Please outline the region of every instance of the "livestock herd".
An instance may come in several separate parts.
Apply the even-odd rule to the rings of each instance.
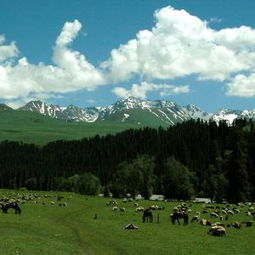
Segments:
[[[15,214],[16,214],[20,215],[22,211],[21,209],[21,205],[23,205],[26,203],[40,204],[44,206],[48,205],[47,204],[52,206],[56,205],[66,207],[68,202],[64,201],[64,197],[59,195],[53,195],[49,194],[39,195],[36,193],[20,193],[10,192],[10,193],[0,196],[0,209],[3,213],[7,214],[9,209],[14,209]],[[68,196],[65,200],[70,200],[72,196]]]
[[[157,221],[159,224],[159,212],[164,210],[164,215],[168,215],[168,222],[179,225],[198,224],[210,227],[206,233],[216,236],[224,236],[226,233],[226,229],[231,227],[237,229],[244,227],[252,227],[255,220],[255,203],[239,203],[234,205],[228,204],[197,204],[194,202],[183,202],[179,204],[175,200],[174,202],[166,200],[157,204],[143,200],[137,201],[131,198],[126,198],[121,201],[112,199],[107,202],[106,206],[116,213],[119,212],[122,214],[132,211],[134,215],[140,215],[141,219],[143,223],[153,223],[153,214],[157,213]],[[38,204],[45,206],[53,206],[66,207],[72,198],[70,195],[65,197],[61,195],[41,193],[40,194],[27,192],[29,193],[22,192],[20,193],[10,192],[3,195],[0,194],[0,209],[4,214],[8,213],[9,209],[13,209],[15,214],[19,215],[21,214],[23,205],[27,203]],[[138,229],[138,227],[133,224],[128,224],[124,229]],[[98,214],[95,214],[94,219],[98,218]]]
[[[239,203],[234,205],[230,204],[220,204],[222,205],[207,204],[203,203],[200,210],[193,211],[193,207],[197,208],[197,206],[194,206],[195,202],[189,202],[185,203],[183,202],[180,204],[169,208],[169,220],[173,225],[177,222],[180,226],[182,221],[184,225],[198,223],[202,226],[208,226],[210,227],[207,233],[214,236],[222,236],[226,235],[226,228],[232,227],[238,229],[242,227],[252,227],[255,220],[255,203],[250,202],[244,203]],[[111,200],[106,203],[107,207],[112,206],[112,211],[117,212],[125,212],[126,208],[124,204],[133,202],[134,209],[133,210],[137,213],[142,212],[142,223],[148,222],[153,223],[153,211],[161,210],[165,210],[165,206],[160,206],[156,204],[151,205],[146,207],[139,204],[131,198],[124,198],[121,203],[116,200]],[[125,229],[137,229],[137,227],[133,228],[133,224],[130,224],[125,227]],[[239,219],[242,218],[242,220],[240,221],[235,220],[237,214]],[[168,202],[167,200],[164,202]]]

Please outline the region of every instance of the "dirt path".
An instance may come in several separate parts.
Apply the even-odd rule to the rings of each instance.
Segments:
[[[80,248],[80,255],[96,255],[92,250],[89,245],[85,237],[81,232],[80,223],[78,227],[76,222],[75,221],[76,218],[77,220],[84,211],[84,209],[79,209],[60,216],[60,217],[54,219],[54,221],[58,224],[60,224],[67,227],[68,228],[73,232],[77,240],[78,244]]]
[[[95,244],[91,244],[91,243],[86,237],[88,233],[91,229],[91,226],[87,226],[85,222],[79,222],[78,220],[82,218],[86,209],[87,208],[83,208],[81,209],[72,211],[54,219],[54,221],[58,224],[60,224],[70,229],[74,234],[77,240],[78,244],[80,248],[80,255],[117,255],[128,255],[127,251],[126,250],[121,248],[122,247],[116,247],[116,244],[112,243],[111,242],[107,240],[107,247],[104,247],[105,240],[102,236],[103,243],[99,244],[100,245]],[[107,249],[107,254],[106,252]]]

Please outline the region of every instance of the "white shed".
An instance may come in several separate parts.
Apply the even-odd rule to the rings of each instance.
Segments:
[[[151,194],[151,198],[150,196],[149,200],[156,201],[164,201],[165,197],[162,195],[157,194],[153,194],[152,196]]]
[[[198,203],[208,203],[206,204],[212,203],[212,200],[209,198],[195,198],[193,201],[193,202]]]

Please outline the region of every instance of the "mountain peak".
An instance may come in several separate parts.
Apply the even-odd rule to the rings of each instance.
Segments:
[[[190,111],[202,111],[197,105],[191,104],[189,104],[185,107]]]
[[[0,111],[8,111],[13,110],[13,109],[5,104],[0,104]]]
[[[219,122],[223,120],[227,122],[230,126],[232,124],[234,120],[241,117],[241,113],[243,113],[239,110],[234,110],[226,108],[223,108],[221,109],[212,115],[211,119],[218,123]]]
[[[125,122],[142,125],[149,125],[153,122],[153,126],[166,125],[170,125],[190,119],[200,119],[206,121],[213,120],[217,122],[225,119],[230,125],[237,118],[251,118],[255,119],[255,110],[247,110],[241,111],[224,108],[213,114],[204,111],[194,104],[189,104],[186,106],[180,106],[173,102],[165,100],[146,100],[131,96],[124,99],[120,99],[110,106],[102,107],[93,107],[81,108],[72,104],[66,107],[61,107],[57,105],[48,104],[39,100],[31,101],[24,106],[18,109],[23,110],[37,112],[50,117],[70,121],[80,122],[110,121]]]
[[[132,109],[135,108],[140,107],[142,100],[131,96],[129,97],[128,97],[124,99],[119,100],[113,104],[113,107],[128,109]]]

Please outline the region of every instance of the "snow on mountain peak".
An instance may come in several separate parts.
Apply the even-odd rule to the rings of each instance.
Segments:
[[[218,123],[223,120],[227,122],[230,126],[232,124],[234,120],[238,118],[240,115],[241,111],[228,109],[226,108],[222,108],[217,112],[212,115],[211,119]]]
[[[72,105],[65,107],[61,107],[57,105],[48,104],[38,100],[29,102],[18,110],[34,111],[53,118],[62,119],[70,121],[95,122],[96,121],[111,119],[113,115],[116,116],[112,119],[120,118],[118,114],[120,112],[122,117],[120,121],[124,122],[131,118],[132,113],[132,109],[138,109],[150,114],[155,118],[155,117],[167,124],[172,124],[190,119],[201,119],[206,121],[213,120],[217,122],[224,120],[228,122],[231,125],[236,118],[251,118],[255,119],[255,110],[246,110],[240,111],[223,108],[213,114],[205,112],[197,106],[193,104],[189,104],[186,106],[180,106],[173,102],[164,100],[144,100],[133,97],[127,97],[129,98],[118,100],[113,104],[106,107],[92,107],[82,108]],[[137,121],[141,122],[138,113]]]

